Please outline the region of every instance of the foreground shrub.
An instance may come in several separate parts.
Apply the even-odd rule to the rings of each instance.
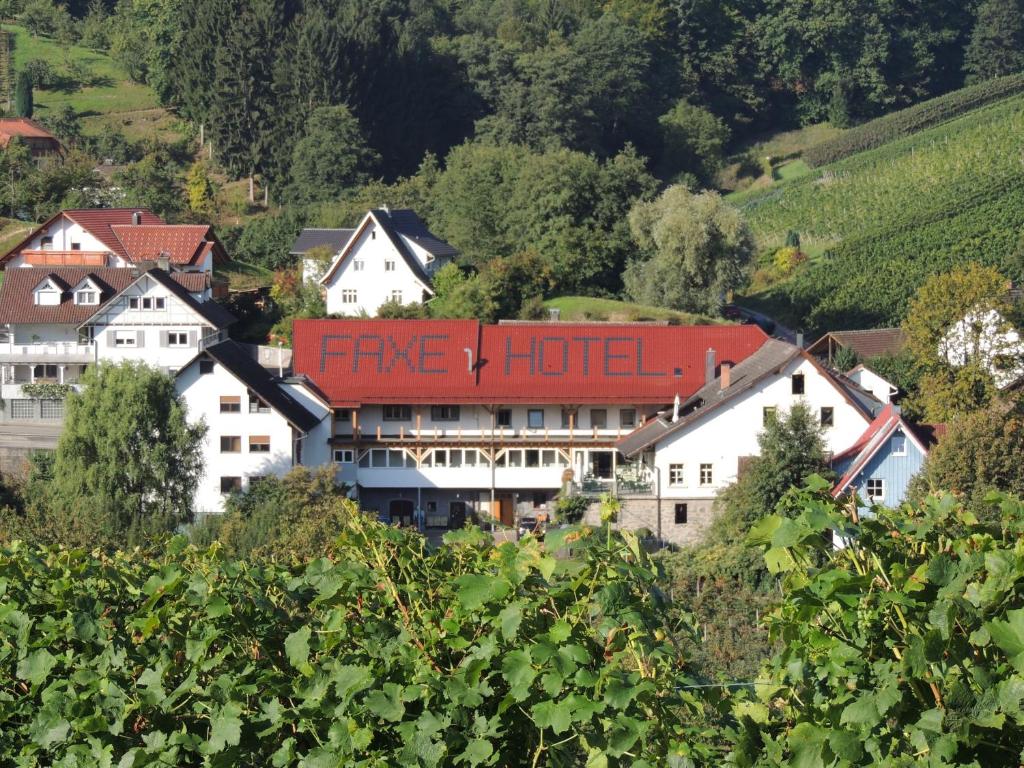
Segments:
[[[876,509],[874,516],[853,522],[827,493],[828,484],[820,480],[812,489],[790,497],[803,511],[798,518],[769,517],[752,531],[752,540],[763,545],[770,570],[783,575],[784,602],[768,623],[782,649],[771,661],[768,682],[756,687],[758,700],[739,705],[745,726],[736,758],[740,765],[757,765],[1014,766],[1021,764],[1024,727],[1024,510],[1018,499],[994,494],[988,503],[1001,512],[1002,524],[982,524],[950,495],[929,497],[922,505],[896,510]],[[845,548],[833,548],[831,532],[838,531],[847,539]]]
[[[475,528],[449,534],[446,545],[428,551],[422,538],[355,515],[338,542],[335,561],[320,559],[294,570],[229,560],[215,547],[201,552],[177,537],[161,552],[95,556],[81,550],[32,548],[18,542],[0,552],[0,752],[4,761],[22,765],[409,766],[461,765],[540,766],[658,766],[712,758],[715,746],[702,732],[703,703],[687,693],[681,641],[660,629],[664,603],[654,586],[654,573],[635,537],[568,527],[548,535],[547,550],[531,537],[496,547]]]

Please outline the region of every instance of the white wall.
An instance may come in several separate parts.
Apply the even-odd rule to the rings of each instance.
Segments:
[[[53,242],[48,249],[56,251],[71,251],[73,243],[78,242],[82,251],[103,252],[108,253],[108,262],[106,266],[123,266],[121,259],[110,254],[109,248],[85,230],[78,224],[62,216],[50,225],[47,232],[38,234],[24,246],[22,250],[42,250],[42,237],[53,237]],[[30,266],[19,253],[8,262],[9,267],[26,267]]]
[[[298,383],[288,383],[281,385],[309,411],[320,418],[320,423],[302,439],[301,462],[304,466],[316,467],[333,462],[332,448],[328,442],[331,436],[332,422],[331,409],[326,406],[303,385]]]
[[[195,497],[196,514],[223,512],[223,496],[220,491],[220,477],[225,476],[241,476],[243,490],[247,488],[252,476],[285,475],[293,467],[293,427],[273,409],[270,413],[249,413],[247,387],[217,363],[212,374],[200,375],[198,363],[181,372],[176,381],[176,387],[188,406],[188,418],[190,422],[204,421],[209,428],[203,442],[204,472]],[[269,435],[270,453],[249,453],[249,435]],[[220,453],[220,436],[240,436],[242,450],[238,453]],[[237,396],[241,398],[241,413],[220,413],[220,396]]]
[[[69,342],[77,343],[79,337],[77,327],[73,325],[61,324],[12,324],[15,344],[32,344],[50,341]]]
[[[887,403],[891,401],[895,387],[882,377],[869,369],[859,366],[847,374],[848,378],[870,393],[881,403]]]
[[[380,306],[392,299],[392,291],[401,291],[402,302],[406,304],[422,302],[425,287],[415,276],[404,259],[385,234],[371,219],[325,287],[327,312],[356,316],[364,311],[372,317]],[[342,303],[342,290],[356,290],[358,302],[352,304]],[[395,271],[386,271],[385,263],[388,259],[395,262]],[[362,270],[356,271],[354,263],[358,260],[363,262]]]
[[[663,498],[711,498],[735,480],[740,457],[758,455],[757,437],[763,430],[763,408],[773,406],[784,412],[797,402],[805,402],[817,417],[820,407],[833,407],[835,424],[824,433],[825,450],[837,453],[851,446],[870,422],[858,409],[854,408],[832,384],[807,360],[798,357],[779,375],[766,379],[755,389],[712,411],[689,426],[671,435],[656,446],[655,463],[661,478],[661,494]],[[699,482],[699,465],[710,462],[713,466],[713,484],[702,487]],[[672,464],[684,464],[685,482],[681,485],[670,485],[670,468]],[[791,375],[801,372],[805,378],[805,395],[792,395]]]

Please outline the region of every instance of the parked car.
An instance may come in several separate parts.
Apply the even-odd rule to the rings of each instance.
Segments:
[[[530,533],[534,534],[537,539],[543,539],[548,526],[548,521],[546,516],[539,517],[535,515],[525,515],[519,517],[517,528],[519,536],[522,537]]]

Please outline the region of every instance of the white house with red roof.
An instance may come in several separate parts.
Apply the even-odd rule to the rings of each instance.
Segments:
[[[211,273],[215,265],[227,262],[227,254],[209,225],[170,225],[146,209],[84,209],[61,211],[42,224],[0,258],[0,270],[19,267],[70,267],[125,268],[158,262],[168,270]]]
[[[799,348],[767,337],[757,326],[675,326],[644,324],[512,323],[485,326],[474,320],[398,321],[350,320],[297,320],[294,330],[294,368],[320,390],[334,412],[331,445],[340,481],[351,485],[364,508],[408,524],[421,515],[428,528],[458,527],[469,516],[513,524],[517,515],[550,513],[557,495],[578,490],[595,498],[604,490],[624,499],[621,525],[648,529],[668,542],[696,541],[712,519],[714,497],[735,478],[745,459],[757,453],[757,437],[766,419],[804,401],[822,421],[828,448],[838,452],[855,442],[883,405],[848,381],[833,375]]]
[[[380,208],[369,211],[355,230],[307,230],[300,234],[291,252],[305,255],[313,245],[328,246],[335,254],[319,282],[324,290],[327,312],[333,314],[374,316],[382,304],[393,301],[403,304],[426,302],[433,295],[432,275],[457,256],[457,251],[428,230],[423,221],[412,210]],[[303,263],[307,279],[316,265],[305,257]]]

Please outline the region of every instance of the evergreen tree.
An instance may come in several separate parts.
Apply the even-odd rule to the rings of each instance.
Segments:
[[[31,75],[25,71],[20,71],[17,76],[15,88],[15,112],[17,116],[21,117],[32,118],[34,109],[33,102],[33,85]]]
[[[380,160],[379,156],[367,146],[358,122],[346,106],[316,107],[306,122],[305,136],[295,144],[291,166],[292,183],[291,192],[294,198],[308,202],[336,198],[345,190],[366,180],[366,172]]]
[[[968,82],[975,82],[1024,71],[1024,8],[1020,0],[984,0],[978,8],[977,19],[966,49],[964,67],[968,74]]]

